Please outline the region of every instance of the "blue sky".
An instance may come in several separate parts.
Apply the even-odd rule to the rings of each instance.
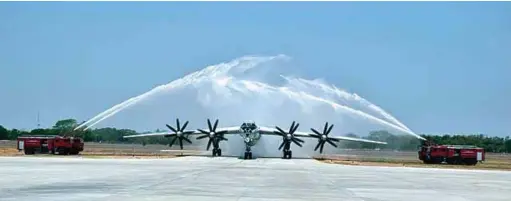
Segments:
[[[35,128],[38,110],[44,127],[52,125],[57,119],[71,117],[84,120],[121,101],[208,65],[226,61],[248,54],[274,55],[283,53],[290,56],[306,78],[323,78],[339,87],[356,93],[387,110],[417,133],[482,133],[501,136],[511,135],[511,55],[511,4],[506,2],[495,3],[485,2],[395,2],[389,3],[349,2],[239,3],[157,2],[150,3],[78,2],[44,3],[26,2],[1,2],[0,7],[0,66],[1,70],[0,89],[2,96],[0,104],[0,124],[10,128]]]

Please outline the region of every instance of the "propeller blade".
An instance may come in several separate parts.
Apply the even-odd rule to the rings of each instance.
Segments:
[[[324,144],[324,140],[322,144],[321,143],[320,151],[320,155],[322,153],[324,146],[325,142]]]
[[[309,136],[319,139],[321,138],[321,136],[314,134],[309,134]]]
[[[180,123],[178,117],[176,120],[177,130],[180,131],[181,131],[180,127]]]
[[[181,150],[183,149],[183,144],[182,139],[184,138],[179,138],[179,142]]]
[[[167,124],[166,125],[167,127],[175,133],[177,132],[177,130],[171,126]]]
[[[298,138],[294,137],[296,138],[292,138],[302,143],[304,143],[304,141],[302,139]]]
[[[294,130],[295,121],[293,121],[291,127],[289,128],[289,132],[287,133],[292,133],[293,128]]]
[[[331,124],[326,133],[324,134],[327,135],[331,132],[331,131],[334,125],[335,124]]]
[[[203,135],[196,138],[197,140],[209,137],[209,135],[207,134],[205,135]]]
[[[189,135],[194,133],[194,131],[185,131],[181,133],[183,133],[183,135]]]
[[[178,137],[177,136],[173,138],[169,145],[170,148],[173,144],[174,144]]]
[[[209,135],[209,132],[205,131],[201,129],[196,129],[199,131],[204,134]]]
[[[218,125],[218,120],[219,122],[218,118],[215,122],[214,127],[213,125],[213,130],[211,131],[215,132]]]
[[[279,134],[283,136],[287,135],[285,134],[287,133],[283,131],[280,127],[276,126],[276,128],[280,133]]]
[[[324,141],[320,141],[316,146],[314,150],[314,151],[318,151],[317,150],[320,146],[323,142],[324,144]]]
[[[327,139],[326,142],[327,142],[331,145],[337,148],[337,145],[330,141],[330,139]]]
[[[297,123],[290,134],[292,134],[296,131],[300,124],[298,123]]]
[[[295,143],[297,145],[301,147],[303,146],[296,140],[298,138],[292,138],[291,141]]]
[[[210,147],[212,142],[212,139],[210,138],[207,145],[207,149],[208,151]]]
[[[326,133],[328,126],[328,122],[326,122],[324,127],[323,134],[327,134]]]
[[[212,127],[209,117],[207,120],[209,131],[212,132],[213,130],[212,131]]]
[[[187,138],[181,138],[184,140],[191,144],[193,143]]]
[[[329,138],[327,139],[335,142],[339,142],[341,140],[334,138]]]
[[[278,150],[281,150],[285,143],[285,141],[283,141],[279,147]]]
[[[290,140],[292,141],[297,145],[300,147],[302,147],[302,143],[301,145],[297,140],[296,142],[296,138],[294,138]]]
[[[229,140],[223,136],[220,136],[220,139],[227,141]]]
[[[181,130],[183,132],[187,126],[189,122],[190,121],[186,121],[182,127]]]
[[[310,129],[316,134],[315,137],[319,138],[321,134],[319,132],[313,128]]]

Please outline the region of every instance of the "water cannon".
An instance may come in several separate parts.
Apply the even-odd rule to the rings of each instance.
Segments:
[[[431,140],[425,140],[424,142],[423,140],[422,146],[436,146],[437,144]]]

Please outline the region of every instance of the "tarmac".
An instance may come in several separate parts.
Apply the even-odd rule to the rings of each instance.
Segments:
[[[242,160],[230,157],[182,157],[170,159],[106,159],[47,157],[0,157],[0,200],[44,200],[61,201],[119,200],[123,201],[140,200],[202,200],[213,201],[292,200],[393,201],[444,201],[499,201],[509,201],[511,197],[511,172],[505,171],[463,170],[420,168],[354,166],[327,164],[311,159],[297,159],[285,160],[278,158],[261,158],[253,160]]]

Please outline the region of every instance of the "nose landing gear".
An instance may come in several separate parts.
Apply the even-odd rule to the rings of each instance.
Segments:
[[[249,152],[245,152],[244,158],[245,160],[248,159],[253,159],[252,156],[252,152],[248,151]]]
[[[244,157],[245,161],[247,159],[253,159],[251,150],[251,146],[249,144],[250,141],[249,140],[245,140],[246,151],[245,152]]]

